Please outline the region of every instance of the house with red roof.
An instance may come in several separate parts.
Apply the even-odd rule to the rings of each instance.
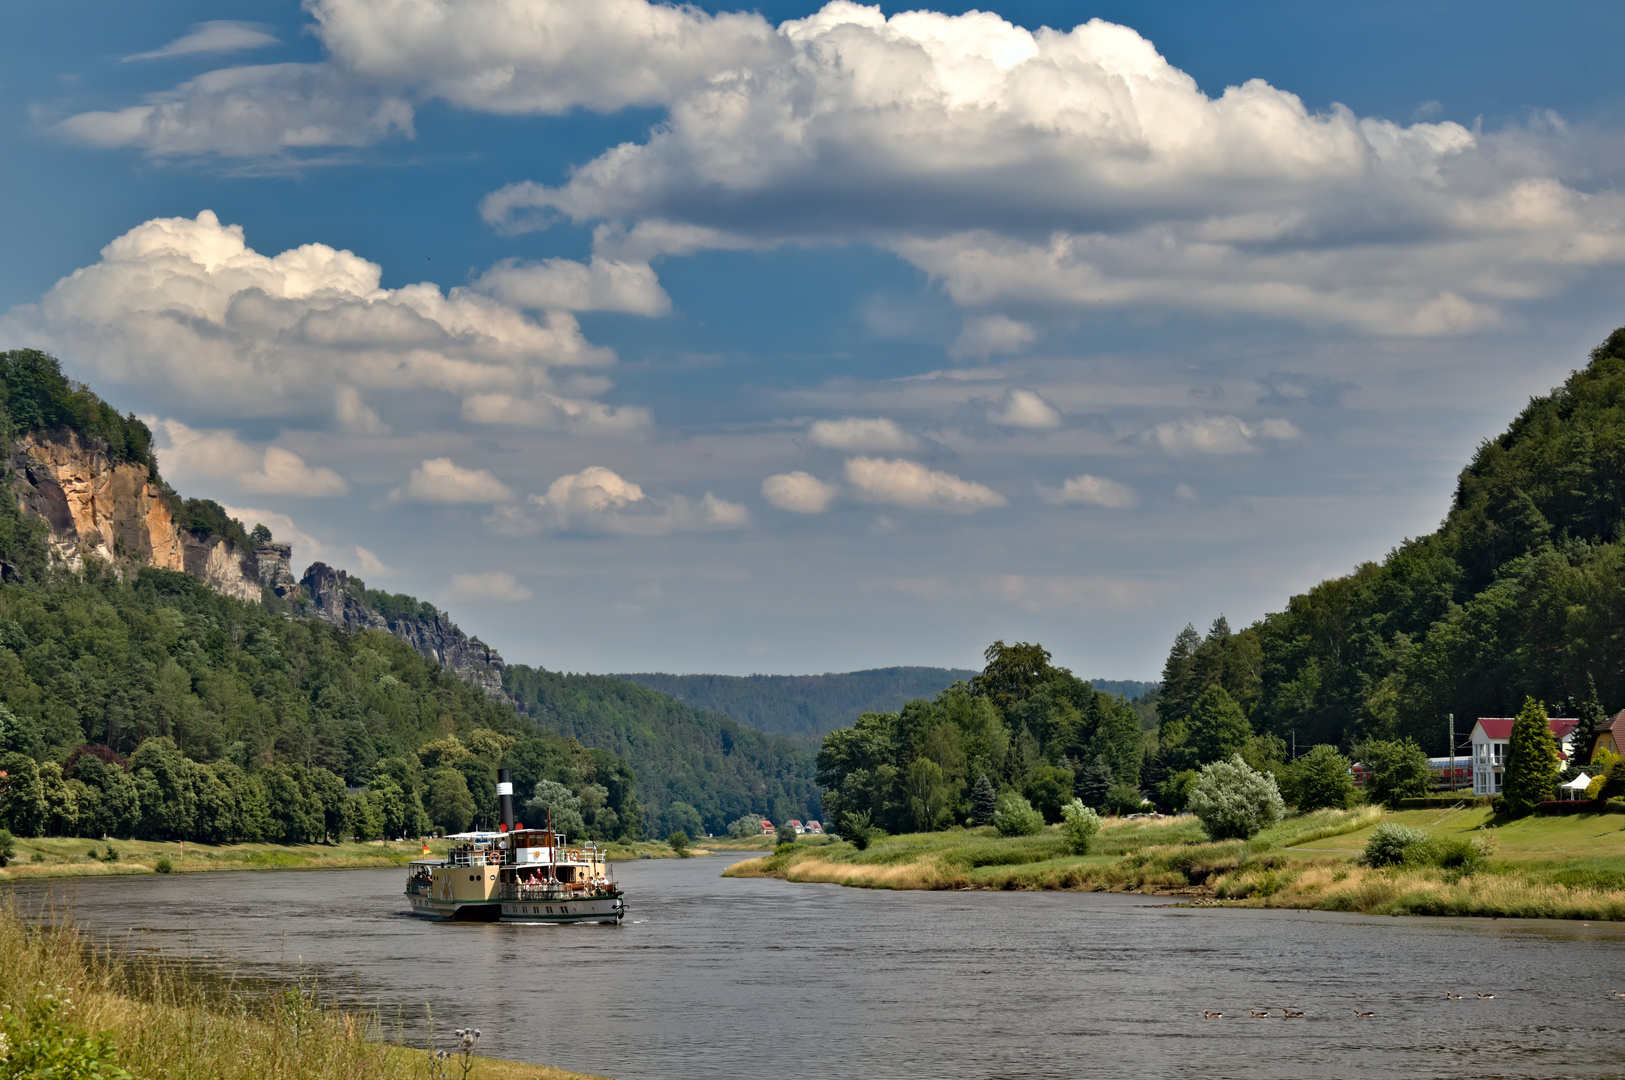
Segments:
[[[1471,739],[1471,756],[1473,772],[1473,791],[1475,795],[1496,795],[1501,794],[1506,752],[1515,718],[1505,717],[1479,718],[1473,729]],[[1568,761],[1574,751],[1573,736],[1578,723],[1576,718],[1550,717],[1548,721],[1550,733],[1557,742],[1561,759]]]
[[[1622,754],[1621,746],[1625,746],[1625,709],[1610,718],[1598,727],[1586,757],[1587,762],[1595,761],[1598,754],[1604,750],[1617,755]]]

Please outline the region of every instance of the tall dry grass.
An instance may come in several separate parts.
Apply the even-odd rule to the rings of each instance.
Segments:
[[[94,943],[64,909],[24,912],[11,895],[0,896],[0,1015],[22,1016],[53,1014],[41,1037],[96,1036],[111,1042],[110,1064],[141,1080],[397,1080],[440,1077],[448,1064],[392,1038],[376,1017],[325,1007],[311,983],[290,982],[279,987],[246,987],[204,979],[196,969]],[[554,1069],[477,1058],[470,1076],[490,1080],[571,1080],[579,1075]],[[449,1076],[461,1073],[452,1063]],[[0,1062],[0,1076],[10,1075]]]

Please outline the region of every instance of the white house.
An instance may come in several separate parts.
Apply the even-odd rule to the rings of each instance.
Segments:
[[[1475,795],[1497,795],[1501,793],[1507,746],[1515,718],[1502,717],[1498,718],[1480,718],[1474,726],[1471,737],[1471,755],[1473,774],[1473,791]],[[1561,757],[1566,761],[1573,751],[1572,740],[1578,721],[1574,718],[1550,717],[1549,724],[1550,733],[1557,740]]]

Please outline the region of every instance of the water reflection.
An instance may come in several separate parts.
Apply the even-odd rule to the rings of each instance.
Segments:
[[[301,969],[321,974],[327,988],[419,1024],[427,1001],[443,1027],[480,1026],[483,1051],[632,1080],[702,1077],[1350,1077],[1600,1077],[1621,1075],[1617,1049],[1625,1003],[1609,994],[1625,987],[1625,926],[1503,920],[1384,919],[1314,913],[1168,908],[1146,898],[1090,894],[895,893],[719,878],[720,859],[621,864],[631,912],[623,927],[437,924],[406,916],[400,872],[384,871],[185,875],[58,884],[75,895],[79,917],[114,935],[137,931],[148,946],[225,965],[251,977]],[[30,884],[17,892],[38,899],[47,887]],[[1304,1011],[1303,1019],[1281,1020],[1282,1006]],[[1270,1019],[1251,1019],[1249,1008],[1274,1009]],[[1204,1022],[1204,1008],[1227,1014]]]

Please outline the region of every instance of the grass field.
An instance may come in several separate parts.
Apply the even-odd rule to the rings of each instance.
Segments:
[[[26,917],[10,898],[2,898],[0,910],[0,1076],[163,1078],[177,1080],[384,1080],[461,1076],[460,1062],[433,1063],[425,1050],[403,1046],[374,1018],[324,1007],[318,988],[305,984],[239,986],[205,982],[189,968],[97,950],[70,922]],[[475,1057],[469,1080],[591,1080],[554,1068]]]
[[[1194,817],[1108,821],[1089,855],[1068,855],[1055,826],[1034,837],[1000,838],[987,828],[885,837],[861,852],[846,843],[737,862],[724,874],[899,889],[1055,889],[1118,890],[1192,896],[1200,902],[1391,913],[1515,916],[1625,920],[1625,818],[1610,814],[1529,818],[1495,827],[1486,808],[1392,812],[1369,807],[1347,811],[1322,811],[1290,818],[1247,841],[1209,842]],[[1437,839],[1489,837],[1495,853],[1476,874],[1428,867],[1369,869],[1356,861],[1373,829],[1385,819],[1421,828]]]

